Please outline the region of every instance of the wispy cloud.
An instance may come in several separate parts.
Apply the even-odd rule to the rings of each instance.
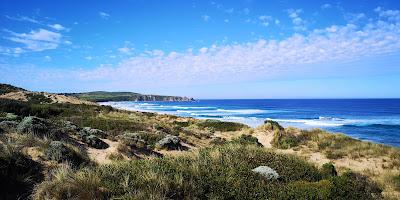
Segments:
[[[213,45],[205,46],[197,49],[178,52],[166,52],[159,50],[146,51],[142,54],[125,59],[116,65],[102,65],[94,69],[83,69],[64,72],[54,71],[54,77],[61,75],[67,80],[72,80],[90,82],[125,85],[124,87],[149,85],[156,86],[164,86],[204,84],[232,81],[266,79],[277,76],[292,75],[302,72],[305,68],[315,71],[323,71],[326,64],[359,60],[373,56],[386,55],[400,52],[400,18],[397,10],[386,10],[380,8],[375,10],[380,18],[372,19],[364,24],[357,25],[350,23],[343,25],[333,25],[318,29],[310,30],[301,34],[297,33],[280,40],[271,40],[261,39],[254,42],[235,44]],[[293,10],[287,13],[292,20],[300,19],[299,10]],[[340,70],[335,73],[342,73]]]
[[[66,29],[68,28],[66,28],[60,24],[52,24],[48,25],[48,26],[58,31],[68,30]]]
[[[380,17],[387,18],[388,20],[395,21],[400,21],[400,11],[398,10],[385,10],[381,7],[377,7],[377,8],[373,10],[378,13]]]
[[[330,5],[332,4],[325,3],[327,4],[323,4],[321,7],[321,9],[324,9],[322,10],[327,9],[333,7]]]
[[[306,29],[306,22],[300,17],[300,13],[303,11],[300,9],[290,9],[288,10],[287,11],[288,15],[290,19],[291,19],[294,26],[294,30],[299,31],[305,31]]]
[[[41,24],[42,23],[37,20],[31,17],[23,16],[11,16],[5,15],[6,18],[11,20],[24,22],[28,22],[37,24]]]
[[[104,19],[109,19],[109,18],[111,15],[105,12],[99,12],[100,17],[102,17]]]
[[[208,21],[210,20],[210,16],[206,15],[203,15],[201,16],[203,20],[207,22]]]
[[[126,54],[130,54],[132,50],[132,49],[126,46],[124,47],[118,48],[118,51],[121,53]]]
[[[305,35],[296,34],[281,41],[261,39],[255,42],[242,44],[202,47],[196,51],[174,52],[167,53],[157,50],[150,52],[146,55],[132,57],[122,62],[117,66],[101,67],[95,70],[83,71],[78,75],[85,79],[111,79],[115,81],[136,80],[142,83],[151,80],[159,80],[164,83],[177,84],[189,84],[193,82],[205,82],[230,79],[232,77],[249,77],[253,79],[256,76],[266,77],[278,74],[284,71],[297,70],[297,67],[303,65],[346,61],[396,52],[400,51],[400,23],[379,20],[361,27],[350,24],[342,26],[335,25],[322,29],[316,29]]]
[[[91,56],[86,56],[85,59],[91,61],[89,60],[93,60],[93,57]]]
[[[27,33],[17,33],[10,31],[6,31],[9,32],[11,36],[5,38],[7,39],[17,43],[25,44],[24,48],[28,50],[35,51],[41,51],[50,49],[54,49],[58,47],[61,41],[62,35],[59,33],[54,32],[44,29],[40,29],[36,30],[32,30],[31,32]]]

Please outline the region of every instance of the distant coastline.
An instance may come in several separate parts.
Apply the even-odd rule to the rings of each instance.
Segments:
[[[97,91],[93,91],[95,92],[75,93],[60,93],[63,95],[76,97],[81,99],[90,101],[95,102],[99,102],[120,101],[175,101],[173,102],[178,101],[178,102],[185,101],[194,101],[194,99],[190,97],[171,96],[159,95],[149,95],[131,92],[115,92]]]

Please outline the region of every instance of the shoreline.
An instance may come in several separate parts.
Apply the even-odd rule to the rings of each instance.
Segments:
[[[163,114],[187,118],[192,118],[196,119],[205,120],[209,119],[222,121],[227,122],[232,122],[237,123],[244,124],[254,129],[256,129],[264,124],[264,121],[269,120],[276,121],[285,128],[293,127],[302,130],[308,130],[319,129],[328,132],[332,134],[343,134],[351,138],[365,142],[370,142],[372,143],[386,145],[391,147],[400,148],[400,145],[391,144],[389,143],[381,142],[371,139],[366,139],[361,136],[359,137],[345,132],[333,131],[328,128],[316,126],[299,126],[293,125],[289,123],[285,123],[285,120],[277,119],[266,118],[262,119],[263,118],[245,117],[239,117],[229,116],[221,118],[205,117],[201,117],[180,115],[174,111],[162,111],[141,109],[135,108],[131,108],[124,106],[119,106],[120,101],[111,101],[107,102],[96,102],[100,105],[110,106],[117,109],[128,111],[132,111],[150,113]],[[140,103],[152,105],[153,102],[147,101],[149,102],[140,102]],[[122,101],[125,102],[131,102],[129,101]],[[331,127],[330,125],[326,127]],[[134,102],[137,103],[139,102]]]

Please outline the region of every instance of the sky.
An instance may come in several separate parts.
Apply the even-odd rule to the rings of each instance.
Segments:
[[[113,91],[128,91],[153,94],[188,96],[200,99],[251,98],[400,98],[400,0],[350,0],[336,1],[310,0],[306,1],[294,0],[227,0],[223,1],[213,0],[84,0],[57,1],[51,0],[1,0],[0,5],[0,81],[35,91],[62,92],[80,92],[100,90]]]

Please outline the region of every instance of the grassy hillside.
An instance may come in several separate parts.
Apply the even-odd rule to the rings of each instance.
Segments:
[[[137,93],[129,92],[115,92],[95,91],[97,92],[77,93],[65,93],[64,95],[77,97],[82,99],[96,102],[117,101],[190,101],[194,100],[192,98],[184,97],[171,96],[153,95],[145,95]]]
[[[319,130],[306,131],[292,128],[285,129],[275,122],[269,121],[255,129],[242,124],[212,120],[202,120],[150,113],[118,110],[108,106],[46,102],[41,102],[40,98],[23,101],[0,99],[0,182],[1,186],[0,199],[184,199],[383,199],[398,199],[400,191],[400,150],[392,147],[365,142]]]
[[[7,84],[0,84],[0,95],[11,92],[24,91],[25,91],[24,89],[17,87]]]

